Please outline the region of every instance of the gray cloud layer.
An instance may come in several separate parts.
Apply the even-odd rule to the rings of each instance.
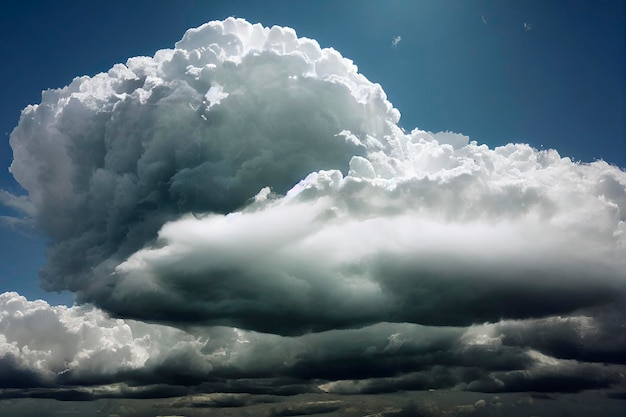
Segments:
[[[590,316],[511,321],[467,327],[429,327],[405,323],[401,324],[381,323],[359,329],[337,330],[292,337],[265,334],[224,327],[206,327],[183,330],[131,320],[112,319],[98,309],[81,307],[52,307],[42,301],[31,302],[14,293],[5,293],[0,296],[0,360],[3,371],[0,377],[0,387],[16,389],[84,387],[77,391],[92,398],[112,396],[138,397],[178,395],[196,392],[247,392],[278,395],[324,391],[334,393],[372,393],[411,389],[462,389],[487,392],[525,391],[549,391],[568,392],[583,389],[609,387],[623,382],[623,356],[616,356],[626,348],[625,338],[612,338],[618,328],[609,328]],[[56,395],[78,395],[72,391],[62,391]],[[612,317],[613,322],[623,321],[623,317]]]
[[[27,301],[12,292],[1,295],[0,361],[6,371],[0,385],[15,388],[121,384],[199,386],[209,391],[298,392],[324,389],[331,392],[372,392],[443,387],[486,391],[575,390],[622,383],[624,338],[610,336],[623,330],[626,271],[626,173],[603,162],[575,163],[552,150],[539,151],[520,143],[492,149],[454,133],[406,132],[397,126],[399,116],[380,87],[359,74],[352,62],[287,28],[264,28],[236,18],[189,30],[173,50],[160,50],[152,57],[136,57],[94,77],[79,77],[63,89],[45,91],[40,104],[27,107],[10,139],[15,158],[10,170],[30,195],[28,201],[0,192],[1,200],[27,209],[51,241],[42,278],[46,289],[76,291],[80,301],[98,306],[65,308]]]

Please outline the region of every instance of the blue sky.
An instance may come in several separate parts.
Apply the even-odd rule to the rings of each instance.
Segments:
[[[42,89],[64,87],[76,76],[97,74],[132,56],[151,55],[158,49],[172,47],[187,29],[211,20],[235,16],[266,25],[292,26],[299,35],[316,39],[324,47],[333,47],[352,60],[367,78],[382,85],[392,103],[402,114],[400,125],[408,130],[417,127],[429,131],[452,130],[492,147],[512,142],[525,142],[537,148],[556,148],[561,155],[585,162],[601,159],[626,168],[625,118],[625,9],[623,1],[342,1],[236,1],[163,1],[90,2],[64,1],[9,2],[0,18],[2,35],[0,75],[5,82],[0,112],[0,128],[5,138],[0,145],[0,188],[16,193],[21,190],[7,171],[13,157],[7,136],[17,124],[21,108],[40,101]],[[36,273],[43,264],[45,240],[34,231],[25,234],[6,227],[0,229],[0,292],[14,290],[30,298],[44,297],[53,302],[70,302],[71,296],[47,294],[38,288]],[[392,39],[401,35],[401,41],[392,48]],[[0,214],[13,215],[9,209],[1,208]]]

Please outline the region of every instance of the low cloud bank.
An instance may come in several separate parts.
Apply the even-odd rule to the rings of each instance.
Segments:
[[[99,309],[82,307],[53,307],[42,301],[28,301],[15,293],[0,294],[0,360],[3,371],[0,382],[4,398],[28,395],[45,398],[91,399],[109,397],[140,398],[174,396],[205,392],[220,392],[289,395],[307,392],[328,392],[342,394],[391,392],[400,390],[459,389],[485,392],[538,391],[569,392],[623,384],[625,366],[616,353],[626,350],[626,342],[618,338],[610,346],[601,342],[613,335],[614,329],[604,328],[589,316],[504,322],[468,327],[434,327],[411,324],[381,323],[359,329],[335,330],[292,337],[259,333],[224,327],[204,327],[182,330],[161,325],[111,318]],[[546,355],[555,344],[564,354]]]

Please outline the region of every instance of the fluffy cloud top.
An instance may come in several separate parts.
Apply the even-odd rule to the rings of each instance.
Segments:
[[[93,383],[94,379],[110,382],[109,378],[121,372],[143,367],[150,357],[154,360],[172,348],[172,343],[193,344],[194,340],[183,332],[162,326],[147,326],[139,322],[126,322],[109,318],[101,311],[91,308],[76,307],[68,308],[64,306],[52,307],[42,300],[31,302],[15,293],[0,294],[0,351],[3,373],[1,387],[31,387],[56,385],[60,381],[72,383]]]
[[[10,171],[28,192],[40,225],[53,241],[42,277],[45,286],[52,290],[67,289],[89,293],[99,290],[94,273],[109,274],[114,266],[152,240],[163,223],[190,212],[228,212],[241,207],[264,186],[282,194],[312,171],[337,168],[347,173],[350,157],[366,152],[362,145],[337,134],[346,129],[360,136],[384,136],[390,131],[389,122],[398,121],[399,113],[392,108],[381,88],[366,80],[351,62],[332,49],[321,49],[315,41],[297,38],[293,29],[276,27],[269,29],[234,18],[189,30],[174,49],[160,50],[152,57],[136,57],[94,77],[78,77],[66,88],[44,91],[41,104],[27,107],[10,138],[15,157]]]
[[[97,76],[76,78],[67,88],[45,91],[40,104],[27,107],[10,137],[15,159],[10,169],[29,194],[28,200],[0,193],[1,200],[27,209],[51,241],[42,278],[46,289],[75,291],[81,300],[99,307],[53,307],[8,293],[1,296],[0,359],[12,377],[1,379],[5,387],[121,383],[192,385],[209,383],[207,390],[267,392],[281,388],[294,392],[319,389],[334,392],[372,392],[443,387],[490,391],[543,389],[560,380],[567,391],[622,382],[624,339],[596,343],[623,327],[626,272],[626,173],[604,162],[576,163],[552,150],[539,151],[521,143],[491,149],[456,133],[405,132],[398,127],[399,114],[386,99],[383,89],[360,75],[352,62],[285,27],[266,28],[233,18],[189,30],[175,48],[158,51],[153,57],[135,57]],[[615,364],[606,370],[598,362]]]

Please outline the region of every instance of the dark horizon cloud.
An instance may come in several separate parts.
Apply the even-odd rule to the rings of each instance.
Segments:
[[[575,392],[586,389],[606,389],[623,385],[626,366],[618,353],[626,350],[626,341],[618,337],[608,345],[602,342],[612,338],[616,328],[609,328],[590,316],[554,317],[543,319],[501,322],[467,327],[423,326],[406,323],[380,323],[358,329],[328,331],[293,337],[259,333],[224,327],[189,328],[185,331],[165,326],[112,318],[96,308],[51,306],[42,301],[28,301],[14,292],[0,295],[0,346],[2,373],[0,380],[4,398],[34,397],[67,399],[128,398],[159,398],[215,392],[280,396],[320,392],[339,394],[372,394],[407,390],[450,389],[492,393],[526,391],[549,392]],[[621,326],[618,318],[612,318],[617,327]]]
[[[487,392],[566,392],[623,386],[626,344],[623,334],[626,272],[626,172],[604,162],[576,163],[552,150],[538,150],[521,143],[491,149],[453,132],[404,131],[397,125],[401,114],[389,103],[381,86],[368,81],[351,61],[288,28],[267,28],[232,18],[190,29],[173,49],[161,49],[152,57],[135,57],[93,77],[78,77],[67,87],[43,92],[42,103],[25,108],[10,140],[15,155],[10,171],[28,192],[28,199],[0,191],[0,202],[22,210],[49,238],[48,261],[41,274],[44,288],[76,292],[80,306],[58,308],[11,293],[0,294],[0,387],[46,396],[37,389],[51,389],[51,397],[95,398],[210,392],[288,395],[311,392],[371,393],[429,389],[448,389]]]

